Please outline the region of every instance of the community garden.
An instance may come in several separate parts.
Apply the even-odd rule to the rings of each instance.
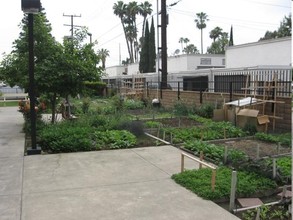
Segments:
[[[61,120],[54,123],[42,120],[42,115],[51,113],[50,109],[38,111],[37,136],[38,145],[41,146],[43,154],[64,153],[86,151],[109,150],[139,147],[158,146],[168,144],[181,149],[212,164],[216,167],[216,176],[214,190],[211,186],[212,170],[207,168],[194,170],[189,170],[173,175],[172,179],[177,183],[190,190],[204,199],[211,200],[228,209],[231,190],[232,171],[237,171],[236,198],[258,197],[265,203],[280,201],[269,206],[262,206],[258,209],[251,209],[247,211],[237,212],[237,203],[232,211],[242,219],[289,219],[291,215],[288,208],[291,204],[291,198],[284,197],[280,198],[277,194],[281,193],[285,186],[290,185],[292,177],[291,170],[291,133],[273,134],[257,132],[253,126],[249,125],[242,129],[236,127],[229,122],[215,122],[211,119],[213,114],[213,105],[209,104],[189,107],[179,101],[170,109],[152,106],[148,100],[135,100],[114,96],[108,99],[96,98],[71,99],[71,113],[75,116],[66,120]],[[26,121],[24,129],[29,134],[29,117],[25,117]],[[29,138],[26,143],[29,145]]]

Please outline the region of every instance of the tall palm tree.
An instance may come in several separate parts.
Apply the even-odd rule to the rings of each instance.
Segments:
[[[184,48],[184,52],[187,54],[196,54],[200,52],[198,51],[196,46],[194,44],[190,44],[188,45]]]
[[[210,31],[210,38],[214,40],[212,41],[215,42],[215,40],[219,38],[223,32],[222,28],[218,27],[215,27],[214,29]]]
[[[197,18],[194,20],[196,23],[197,28],[201,30],[201,52],[203,55],[203,29],[206,28],[206,21],[208,21],[209,20],[207,14],[202,12],[196,14]]]
[[[139,5],[139,13],[143,18],[142,34],[142,39],[143,37],[144,32],[145,34],[145,25],[147,16],[151,14],[152,12],[152,4],[147,1],[144,2]]]
[[[183,47],[184,39],[186,38],[180,37],[179,42],[181,45],[182,50],[183,52]]]
[[[133,57],[131,53],[129,42],[127,38],[126,28],[125,27],[126,11],[127,6],[123,1],[119,1],[116,3],[114,3],[113,10],[114,10],[114,14],[118,16],[120,18],[124,33],[127,46],[129,55],[130,56],[130,60],[133,61]]]
[[[100,57],[102,61],[102,68],[105,69],[106,58],[109,56],[109,50],[105,49],[101,48],[103,49],[98,50],[98,54]]]
[[[184,38],[183,42],[185,43],[185,47],[187,47],[187,44],[191,41],[187,38]]]
[[[179,43],[181,43],[182,52],[184,52],[185,51],[183,47],[183,43],[185,43],[185,47],[187,47],[187,43],[191,42],[190,41],[188,38],[184,38],[182,36],[179,40]]]
[[[131,36],[130,41],[130,45],[131,49],[134,59],[134,61],[137,61],[138,54],[137,53],[138,50],[137,49],[138,44],[137,33],[136,16],[139,12],[139,7],[137,3],[138,2],[133,1],[131,2],[129,2],[126,8],[127,12],[128,20],[128,26],[127,30],[131,32],[127,34],[129,35],[127,36]]]

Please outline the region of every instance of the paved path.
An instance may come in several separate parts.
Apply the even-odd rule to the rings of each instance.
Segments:
[[[153,147],[121,150],[90,152],[63,154],[27,156],[23,158],[23,136],[20,132],[22,125],[22,116],[12,108],[0,108],[1,135],[0,140],[0,220],[78,220],[82,219],[89,220],[162,220],[166,219],[171,220],[231,220],[239,219],[212,202],[204,200],[175,183],[169,176],[180,171],[180,151],[172,146]],[[193,161],[186,160],[186,168],[197,168]]]

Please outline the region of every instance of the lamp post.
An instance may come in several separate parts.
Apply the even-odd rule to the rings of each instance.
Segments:
[[[87,33],[87,34],[90,38],[90,44],[92,44],[92,33]]]
[[[31,132],[31,146],[32,147],[27,150],[27,154],[30,155],[40,154],[42,149],[38,148],[37,149],[36,140],[36,119],[35,100],[36,102],[35,93],[34,72],[34,39],[33,30],[34,14],[38,13],[40,11],[41,5],[40,0],[22,0],[21,2],[21,6],[24,13],[28,14],[28,35],[29,57],[29,90],[30,106],[30,110]]]

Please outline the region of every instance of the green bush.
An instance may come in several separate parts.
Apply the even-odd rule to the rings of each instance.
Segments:
[[[231,181],[231,176],[232,170],[228,168],[224,167],[219,167],[216,172],[216,185],[214,193],[211,189],[211,177],[212,173],[211,169],[203,168],[205,169],[193,170],[185,171],[185,172],[173,175],[172,178],[177,183],[197,194],[199,196],[205,199],[214,200],[221,199],[225,198],[228,199],[230,195]],[[254,195],[256,193],[264,190],[273,189],[277,186],[275,182],[269,179],[254,173],[242,171],[237,171],[237,190],[236,192],[239,197],[246,197]]]
[[[95,131],[93,135],[93,139],[95,142],[96,147],[100,149],[115,149],[128,148],[133,147],[136,143],[136,138],[134,135],[127,131],[123,130],[109,130],[107,131]]]
[[[186,116],[188,115],[190,111],[187,105],[181,101],[177,101],[174,106],[173,109],[173,114],[176,116]]]
[[[88,81],[84,82],[85,89],[86,88],[84,92],[86,95],[93,96],[103,96],[103,92],[106,87],[106,83],[100,81],[96,82],[91,82]]]
[[[88,127],[84,127],[68,126],[66,122],[66,124],[59,124],[49,125],[42,129],[40,133],[40,144],[43,150],[52,153],[70,152],[87,151],[95,150],[96,149],[91,140],[90,134],[92,130]]]
[[[143,109],[144,107],[144,103],[142,101],[131,99],[126,99],[124,102],[124,107],[127,109],[132,109],[130,110],[139,109]]]
[[[144,123],[145,127],[148,128],[158,128],[162,126],[162,123],[155,121],[148,121]]]
[[[195,113],[200,116],[206,118],[212,118],[213,116],[213,111],[215,108],[216,107],[212,104],[208,103],[204,104],[202,104],[202,105],[195,109]]]

